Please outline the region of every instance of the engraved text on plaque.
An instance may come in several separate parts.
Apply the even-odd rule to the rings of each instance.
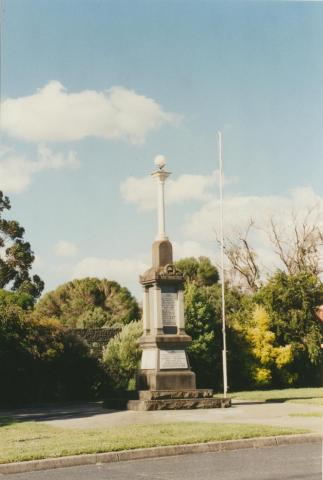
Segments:
[[[184,350],[160,350],[160,369],[187,369],[188,367],[186,356],[186,354]]]
[[[162,316],[163,326],[172,326],[176,325],[176,311],[177,293],[168,289],[165,291],[162,290],[161,295]]]

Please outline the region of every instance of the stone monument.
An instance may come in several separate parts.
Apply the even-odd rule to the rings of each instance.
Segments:
[[[191,342],[191,337],[186,334],[185,329],[184,304],[184,279],[182,274],[173,263],[172,245],[165,233],[165,219],[164,190],[165,182],[171,173],[164,170],[166,163],[163,156],[158,156],[155,160],[158,169],[152,173],[152,177],[157,181],[158,193],[158,234],[152,246],[152,267],[140,276],[140,282],[143,287],[143,335],[140,340],[142,351],[141,365],[137,377],[137,399],[127,401],[127,408],[137,410],[177,409],[182,408],[205,408],[226,407],[230,406],[230,399],[214,399],[212,390],[196,390],[196,382],[195,373],[191,370],[186,349]]]

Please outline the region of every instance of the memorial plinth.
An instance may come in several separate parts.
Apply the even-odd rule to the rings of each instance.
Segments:
[[[157,241],[152,246],[152,267],[139,278],[143,288],[143,336],[140,341],[142,352],[141,366],[137,379],[138,390],[181,390],[185,389],[194,390],[196,386],[195,375],[191,370],[185,348],[191,343],[191,337],[185,333],[184,314],[184,284],[183,275],[178,271],[173,263],[172,246],[169,241]]]

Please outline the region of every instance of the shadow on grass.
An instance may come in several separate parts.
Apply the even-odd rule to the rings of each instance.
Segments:
[[[277,398],[277,397],[262,399],[254,399],[256,400],[248,399],[244,400],[244,399],[237,398],[233,398],[232,401],[233,405],[255,405],[259,404],[278,403],[283,403],[295,400],[304,400],[304,402],[312,403],[311,401],[314,399],[321,399],[323,403],[323,397],[318,397],[296,396],[292,396],[292,395],[288,397],[283,397]]]
[[[0,417],[0,428],[3,427],[11,425],[17,423],[21,422],[21,420],[13,417]]]
[[[92,404],[90,403],[85,403],[83,404],[65,404],[33,406],[25,408],[6,410],[0,410],[0,427],[20,422],[34,421],[41,422],[45,421],[62,420],[87,418],[98,415],[103,415],[116,412],[116,410],[103,409],[101,403]]]
[[[295,396],[289,396],[291,397],[277,398],[270,398],[265,400],[265,403],[283,403],[287,402],[291,400],[300,400],[309,401],[314,399],[312,398],[322,398],[323,401],[323,397],[313,397]]]

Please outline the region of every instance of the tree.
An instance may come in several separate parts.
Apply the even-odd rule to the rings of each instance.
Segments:
[[[323,252],[323,235],[319,220],[319,206],[315,205],[297,215],[292,211],[290,219],[286,218],[286,223],[279,223],[272,217],[269,223],[269,226],[265,232],[269,241],[272,245],[278,261],[282,264],[282,269],[291,275],[306,272],[311,274],[318,275],[323,272],[323,264],[321,260]],[[251,219],[245,232],[240,233],[236,239],[229,238],[225,239],[225,253],[230,263],[233,272],[236,272],[249,291],[256,292],[263,284],[264,274],[271,274],[274,272],[265,272],[259,261],[257,253],[250,240],[250,232],[256,228],[255,222]],[[290,226],[287,229],[286,224]]]
[[[258,259],[257,254],[251,245],[248,238],[249,232],[254,226],[253,220],[250,220],[249,224],[245,232],[239,234],[237,239],[233,240],[228,238],[225,241],[225,253],[233,269],[233,271],[238,273],[245,283],[250,291],[255,292],[262,285],[260,267],[258,263]]]
[[[213,265],[208,257],[201,256],[198,259],[193,257],[184,258],[179,260],[180,261],[175,262],[176,266],[183,274],[186,282],[193,282],[198,285],[201,286],[213,285],[219,281],[219,274],[217,268]]]
[[[220,391],[222,387],[222,354],[223,344],[221,310],[221,284],[214,284],[210,286],[199,286],[193,282],[185,284],[185,305],[186,331],[192,338],[192,342],[188,349],[189,356],[192,367],[197,376],[198,386],[202,388],[209,387]],[[244,367],[245,349],[245,340],[241,337],[241,342],[232,326],[233,319],[237,320],[239,314],[244,319],[245,295],[236,289],[225,285],[225,292],[227,327],[228,366],[230,379],[230,388],[238,388],[247,382],[249,371]]]
[[[217,284],[210,287],[203,286],[199,286],[194,282],[187,282],[185,286],[185,312],[186,324],[185,329],[188,335],[192,336],[192,342],[188,349],[189,357],[192,368],[196,374],[198,387],[202,387],[217,388],[221,380],[221,351],[222,347],[221,326],[221,311],[218,307],[218,302],[220,299],[220,291]]]
[[[25,292],[30,294],[35,298],[39,297],[44,287],[44,283],[37,274],[30,277],[30,271],[35,257],[29,243],[24,241],[23,237],[25,232],[18,222],[14,220],[7,220],[2,217],[5,210],[10,210],[11,206],[9,198],[0,191],[0,288],[9,287],[11,290]]]
[[[31,294],[24,292],[13,292],[2,289],[0,289],[0,305],[10,305],[8,304],[16,305],[26,311],[28,310],[32,310],[34,306],[34,298]]]
[[[320,261],[322,255],[323,239],[323,232],[320,228],[318,218],[311,218],[317,209],[315,206],[307,210],[303,219],[299,220],[294,212],[292,215],[293,222],[292,235],[276,223],[272,217],[271,222],[271,229],[269,237],[274,246],[276,254],[278,255],[286,270],[289,274],[294,275],[304,271],[316,275],[322,273],[323,266]]]
[[[274,333],[277,345],[281,346],[290,345],[293,353],[293,361],[289,367],[290,375],[294,375],[294,385],[304,386],[319,383],[322,366],[322,351],[320,347],[322,340],[322,336],[320,322],[315,313],[317,306],[323,303],[323,284],[317,276],[307,272],[303,272],[293,275],[289,275],[285,272],[277,272],[257,293],[254,298],[254,302],[265,307],[270,319],[270,330]]]
[[[60,286],[55,290],[46,294],[40,299],[35,308],[35,314],[37,318],[48,317],[55,318],[65,325],[75,328],[86,328],[93,327],[97,328],[113,326],[117,324],[126,324],[139,318],[140,311],[136,300],[125,287],[121,287],[117,282],[105,279],[101,280],[96,278],[84,278],[66,283]]]

